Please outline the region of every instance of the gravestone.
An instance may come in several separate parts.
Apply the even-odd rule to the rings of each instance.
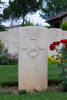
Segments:
[[[19,90],[23,90],[24,89],[30,91],[35,90],[33,89],[39,90],[43,90],[47,88],[47,83],[48,85],[47,80],[47,63],[48,47],[48,42],[47,44],[48,40],[47,37],[48,33],[48,30],[42,27],[35,27],[31,26],[29,27],[25,27],[21,28],[23,29],[19,28]]]

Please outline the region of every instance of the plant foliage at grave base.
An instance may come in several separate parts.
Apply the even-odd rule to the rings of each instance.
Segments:
[[[0,25],[0,31],[6,31],[6,27],[4,25]]]
[[[62,55],[62,60],[63,68],[62,66],[63,72],[62,70],[63,80],[62,85],[65,91],[66,89],[67,91],[67,48],[66,47],[62,47],[61,51]]]
[[[4,65],[11,64],[16,64],[18,62],[17,55],[13,55],[9,54],[7,49],[3,47],[5,46],[3,44],[0,39],[0,64]]]
[[[59,58],[57,61],[57,56],[53,56],[49,57],[48,55],[48,64],[61,64],[61,62]]]
[[[10,90],[6,90],[4,89],[5,90],[0,90],[0,96],[3,95],[12,95],[14,93]]]
[[[65,22],[61,25],[62,30],[66,30],[67,32],[67,21]]]
[[[24,89],[19,91],[18,90],[19,95],[24,95],[22,94],[26,95],[28,92]]]
[[[59,57],[61,61],[62,69],[62,78],[63,76],[62,87],[65,89],[63,90],[67,90],[67,39],[64,39],[59,41],[53,42],[50,46],[50,50],[53,50],[51,51],[56,50],[58,53]],[[59,44],[61,44],[62,42],[62,48],[60,49],[56,47],[59,46]]]

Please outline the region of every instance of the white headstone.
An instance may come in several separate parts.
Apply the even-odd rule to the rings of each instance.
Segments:
[[[33,27],[31,26],[29,27],[24,27],[21,29],[20,27],[19,32],[19,90],[20,90],[24,89],[29,91],[32,90],[36,89],[37,90],[43,90],[47,88],[47,65],[48,67],[47,63],[48,47],[48,40],[47,38],[48,30],[42,27],[35,27],[37,26]]]

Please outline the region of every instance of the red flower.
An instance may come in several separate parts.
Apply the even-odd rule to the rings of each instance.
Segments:
[[[59,45],[61,43],[58,41],[52,43],[55,45]]]
[[[55,48],[54,44],[51,44],[50,46],[50,50],[53,51]]]
[[[67,43],[65,43],[65,47],[67,48]]]
[[[59,42],[63,43],[67,43],[67,39],[64,39]]]

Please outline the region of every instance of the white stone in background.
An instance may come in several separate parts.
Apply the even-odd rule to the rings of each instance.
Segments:
[[[14,29],[9,29],[8,34],[8,49],[9,53],[15,54],[13,53],[18,53],[18,36],[19,32],[18,34],[18,28],[12,28]]]
[[[22,31],[22,27],[18,28],[17,26],[17,28],[9,29],[8,31],[0,32],[0,41],[1,39],[4,44],[6,48],[7,46],[9,53],[15,54],[13,53],[18,53],[18,34],[19,34],[18,30],[20,29],[20,31]],[[54,28],[48,29],[49,32],[48,33],[48,56],[51,56],[57,53],[54,51],[50,51],[49,46],[53,41],[56,41],[62,39],[67,39],[67,31],[64,31],[60,29]]]
[[[52,42],[56,41],[60,41],[62,39],[67,39],[67,31],[63,31],[63,30],[55,28],[50,28],[52,29],[49,29],[48,42],[48,56],[56,55],[57,54],[56,50],[52,51],[50,51],[49,47]]]
[[[30,26],[32,27],[27,27],[19,28],[19,90],[25,89],[26,90],[31,91],[35,89],[39,90],[43,90],[47,88],[47,83],[48,85],[47,80],[48,80],[47,77],[47,62],[48,48],[48,44],[47,46],[48,42],[47,36],[48,34],[48,30],[42,27],[34,27]]]

